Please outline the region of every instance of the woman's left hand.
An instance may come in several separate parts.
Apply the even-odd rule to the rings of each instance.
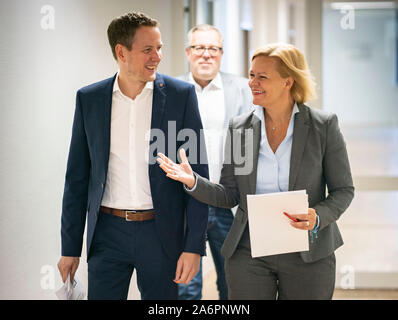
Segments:
[[[301,221],[297,222],[291,221],[291,225],[296,228],[298,229],[305,230],[313,230],[315,226],[316,222],[316,212],[313,208],[309,208],[308,210],[308,214],[291,214],[291,216]]]

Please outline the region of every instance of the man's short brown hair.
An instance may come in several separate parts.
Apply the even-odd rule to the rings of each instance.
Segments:
[[[154,27],[158,27],[158,22],[143,13],[139,12],[131,12],[133,13],[128,13],[114,19],[112,21],[109,26],[107,31],[109,43],[111,47],[113,56],[117,60],[115,49],[115,47],[118,43],[124,46],[129,50],[131,50],[136,30],[142,26]]]

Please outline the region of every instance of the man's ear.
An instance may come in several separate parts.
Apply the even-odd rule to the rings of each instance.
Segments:
[[[186,58],[188,61],[189,62],[190,62],[191,52],[191,50],[188,46],[185,50]]]
[[[115,47],[115,51],[116,55],[118,61],[125,62],[126,58],[125,53],[126,48],[122,45],[121,44],[117,44]]]

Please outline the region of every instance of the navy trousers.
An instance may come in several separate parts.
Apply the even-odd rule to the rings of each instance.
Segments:
[[[123,300],[127,299],[131,276],[135,269],[137,274],[137,284],[143,300],[159,300],[178,299],[178,286],[173,281],[175,274],[178,257],[171,259],[165,254],[155,229],[155,220],[143,221],[125,221],[123,218],[100,212],[97,223],[88,262],[88,300]]]
[[[225,275],[224,264],[224,258],[221,253],[221,248],[230,229],[234,218],[231,209],[218,208],[209,206],[209,211],[207,231],[207,236],[217,275],[217,287],[219,294],[219,300],[228,300],[228,289]],[[200,268],[197,274],[188,285],[182,284],[178,285],[179,300],[200,300],[202,297],[202,259],[201,261]]]

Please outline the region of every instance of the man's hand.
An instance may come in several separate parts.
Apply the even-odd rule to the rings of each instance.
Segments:
[[[176,275],[174,281],[176,283],[180,283],[189,284],[189,283],[194,277],[198,271],[200,266],[200,255],[195,253],[183,252],[180,257],[177,263]]]
[[[65,284],[69,273],[71,275],[70,277],[70,281],[72,282],[74,278],[74,276],[79,265],[79,262],[80,258],[78,257],[72,257],[62,256],[58,263],[58,268],[60,272],[62,279],[62,280]]]

